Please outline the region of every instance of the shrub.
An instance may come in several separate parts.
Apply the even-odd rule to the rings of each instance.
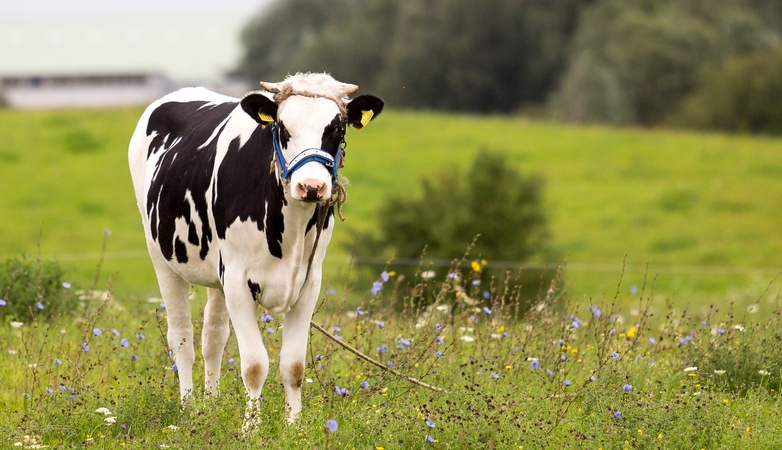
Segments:
[[[3,301],[0,307],[0,318],[28,322],[35,318],[42,318],[47,321],[61,314],[70,315],[76,311],[77,298],[67,287],[71,286],[63,281],[64,271],[58,262],[38,259],[32,260],[25,257],[7,259],[0,267],[0,297]]]
[[[673,122],[696,127],[738,132],[771,133],[782,133],[782,46],[772,49],[730,59],[717,70],[704,72],[699,88],[685,103],[675,118]]]
[[[554,275],[554,269],[528,269],[515,273],[503,269],[514,265],[506,262],[544,261],[552,257],[546,246],[549,236],[541,199],[543,180],[539,175],[524,176],[509,167],[503,154],[482,150],[477,155],[465,179],[451,171],[442,171],[436,181],[426,179],[422,181],[422,198],[387,198],[379,213],[381,238],[367,237],[357,245],[357,254],[379,254],[389,249],[398,258],[419,258],[424,252],[427,258],[461,260],[467,248],[473,261],[458,278],[468,280],[473,287],[492,283],[506,283],[523,310],[525,304],[541,290],[541,286],[547,287]],[[411,268],[393,267],[401,274],[415,286],[415,273]],[[416,306],[425,306],[433,301],[433,295],[414,295]],[[425,275],[416,286],[420,289],[438,291],[440,287],[427,284]],[[451,280],[457,277],[458,267],[451,267]],[[480,301],[491,305],[491,298],[479,295]],[[481,264],[480,259],[493,262]]]

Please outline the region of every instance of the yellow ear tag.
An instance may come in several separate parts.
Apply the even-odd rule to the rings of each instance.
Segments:
[[[369,123],[375,113],[371,110],[364,110],[366,111],[362,111],[362,117],[360,121],[362,125],[362,127],[364,127]]]
[[[267,122],[273,122],[275,121],[273,117],[267,114],[260,112],[259,111],[259,116],[262,121]]]

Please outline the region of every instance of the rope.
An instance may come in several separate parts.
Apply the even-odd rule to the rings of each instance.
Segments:
[[[280,88],[279,92],[275,93],[273,98],[276,103],[280,104],[285,100],[291,96],[302,96],[310,98],[324,98],[333,101],[338,107],[342,116],[347,118],[347,110],[345,101],[329,95],[304,91],[295,90],[289,82]]]

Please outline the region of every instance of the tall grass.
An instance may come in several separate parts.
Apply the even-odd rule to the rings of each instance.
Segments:
[[[649,448],[775,448],[782,444],[782,425],[776,420],[782,351],[777,327],[715,305],[704,314],[655,302],[653,279],[639,287],[633,307],[622,308],[615,297],[587,304],[571,303],[552,284],[520,322],[501,286],[472,286],[472,271],[454,269],[436,282],[435,303],[425,309],[393,313],[383,305],[399,280],[381,275],[380,290],[346,283],[327,287],[315,320],[353,346],[397,370],[445,390],[429,391],[364,362],[318,333],[311,334],[302,413],[296,423],[289,425],[275,357],[264,391],[260,427],[254,435],[240,432],[245,399],[239,373],[239,357],[234,337],[228,341],[219,398],[207,398],[199,393],[180,405],[175,372],[165,342],[165,312],[155,300],[140,307],[114,297],[110,290],[82,296],[85,315],[46,323],[34,321],[15,328],[6,322],[0,329],[0,348],[5,362],[0,369],[0,405],[6,413],[0,421],[3,445],[115,448],[246,448],[254,444],[283,448]],[[281,317],[259,322],[270,356],[280,350]],[[359,306],[348,306],[346,294],[351,290],[362,297]],[[489,292],[491,302],[479,303],[470,289]],[[203,306],[203,295],[193,294],[194,309]],[[780,310],[767,311],[777,320]]]

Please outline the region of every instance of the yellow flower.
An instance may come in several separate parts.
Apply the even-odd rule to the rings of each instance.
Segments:
[[[637,332],[638,331],[636,327],[633,326],[628,330],[626,334],[628,338],[630,338],[634,337]]]
[[[482,268],[482,267],[478,261],[473,261],[471,264],[472,270],[475,272],[481,272]]]
[[[396,276],[396,272],[395,271],[391,271],[387,273],[389,274],[388,275],[391,277]]]

